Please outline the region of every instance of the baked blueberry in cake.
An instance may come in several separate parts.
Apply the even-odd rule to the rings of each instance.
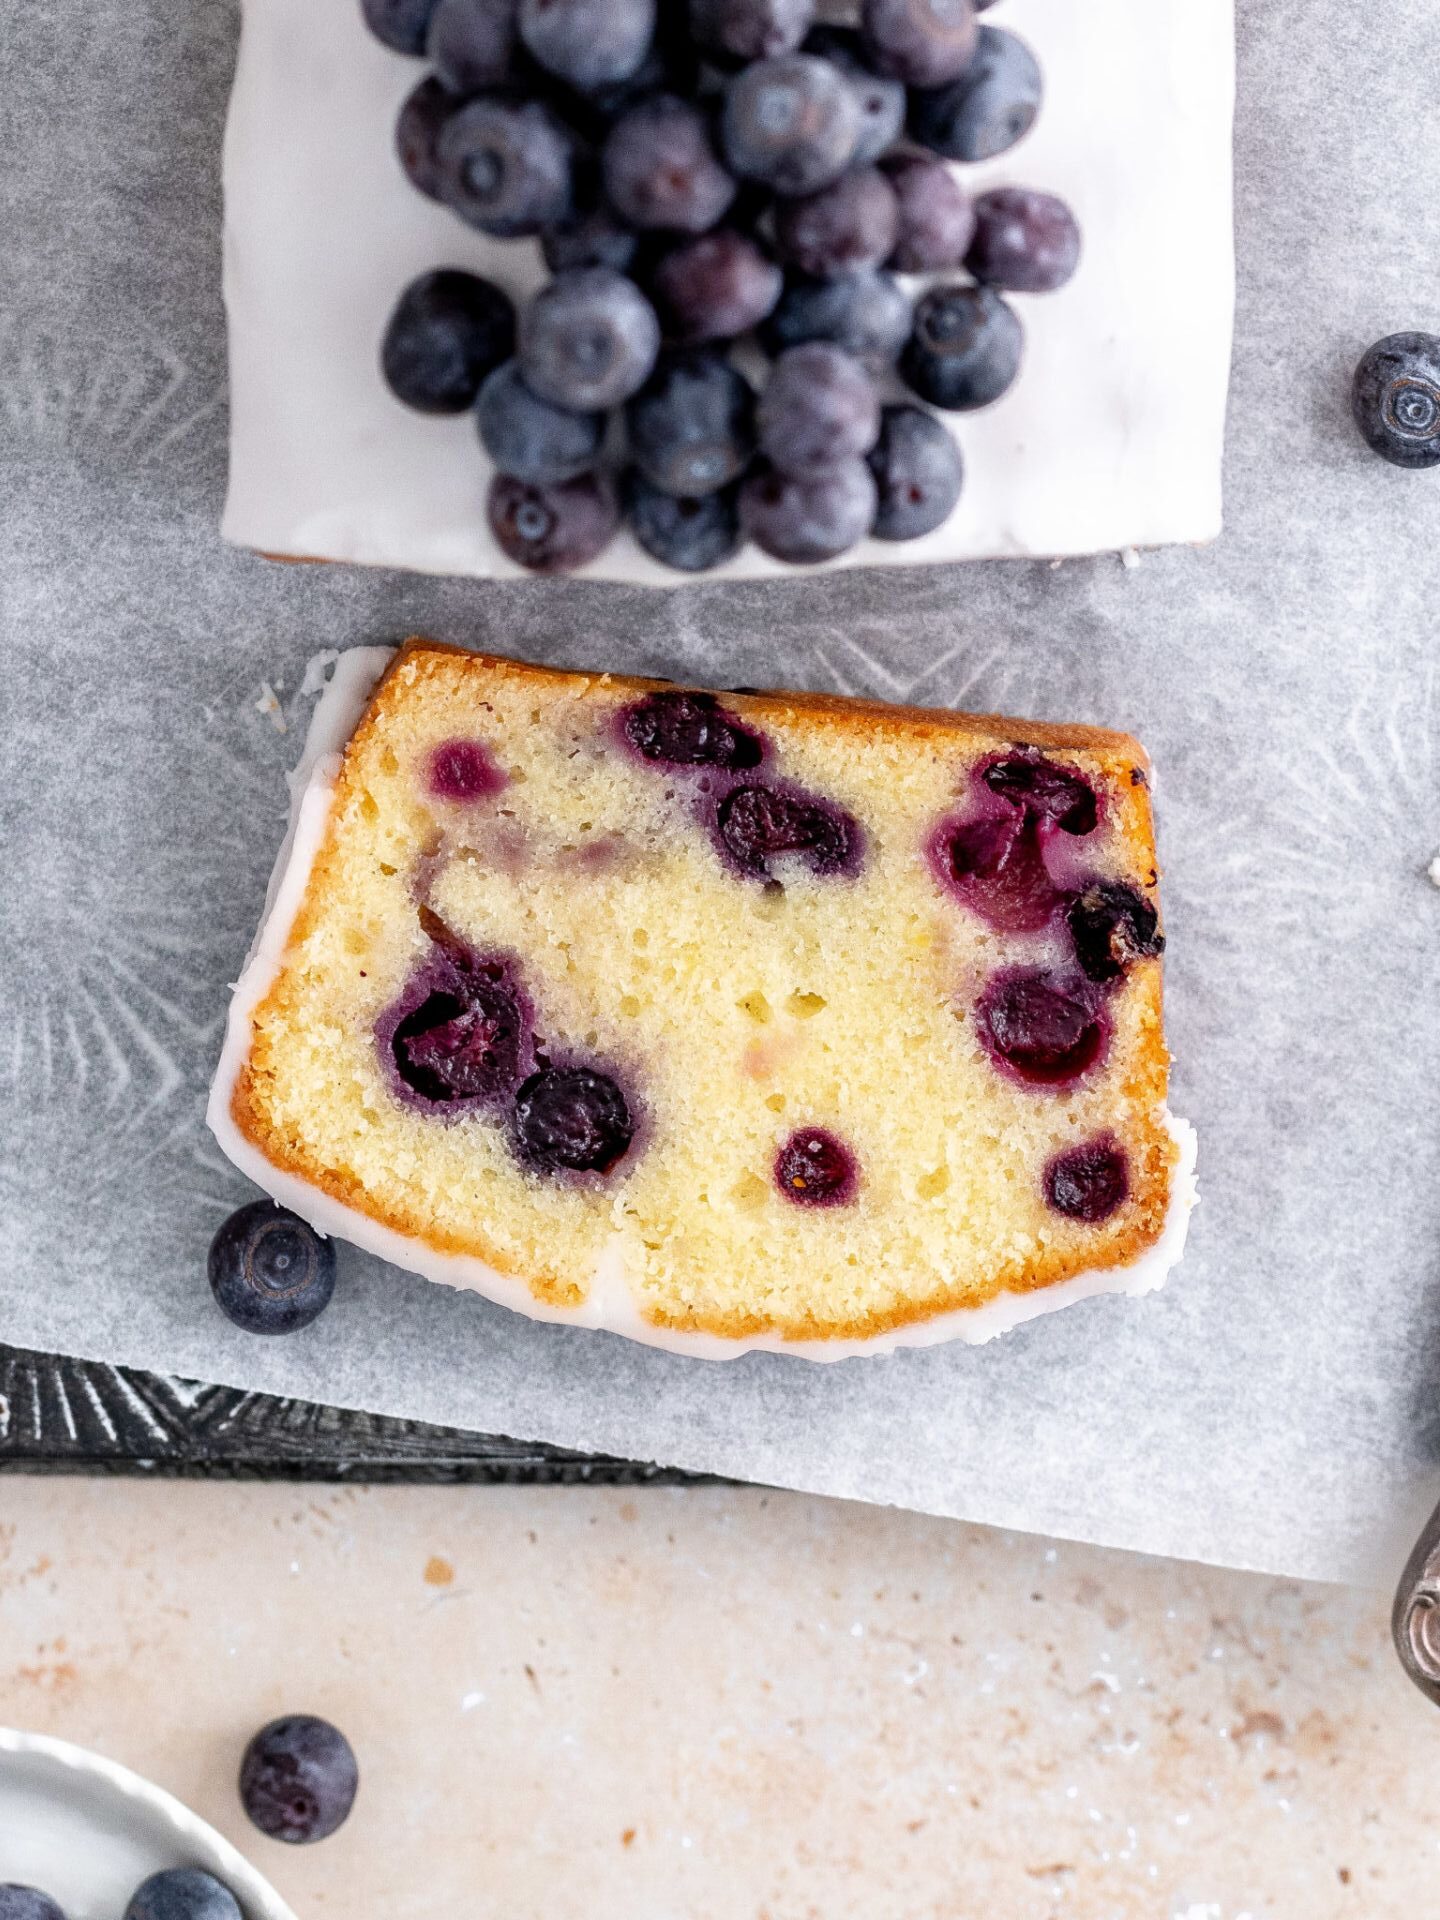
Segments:
[[[233,1005],[210,1121],[230,1155],[288,1208],[417,1271],[535,1312],[708,1354],[765,1344],[821,1357],[952,1336],[973,1339],[1092,1291],[1145,1291],[1178,1259],[1191,1192],[1191,1135],[1169,1117],[1161,995],[1162,926],[1145,754],[1127,735],[793,694],[728,693],[557,671],[413,641],[392,658],[369,650],[341,664],[359,693],[326,693],[271,910]]]
[[[836,563],[1085,552],[1215,535],[1232,292],[1229,132],[1233,71],[1231,9],[1172,0],[859,0],[553,0],[497,5],[494,0],[243,0],[243,38],[227,139],[226,290],[231,332],[232,466],[226,532],[264,550],[482,573],[518,568],[673,581],[696,571],[748,575]],[[714,393],[674,375],[700,352],[745,387],[744,410],[792,417],[807,395],[838,418],[828,449],[762,433],[707,476],[662,477],[637,426],[636,400],[655,382],[708,433]],[[881,430],[906,408],[905,450],[925,466],[913,485]]]

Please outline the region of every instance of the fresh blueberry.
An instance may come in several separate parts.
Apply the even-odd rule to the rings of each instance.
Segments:
[[[347,1820],[355,1800],[359,1778],[355,1756],[345,1737],[331,1724],[317,1717],[302,1715],[275,1719],[254,1736],[243,1757],[239,1782],[240,1796],[246,1813],[259,1830],[272,1839],[293,1844],[311,1843],[329,1837]]]
[[[862,831],[853,816],[837,805],[797,789],[751,783],[735,787],[723,798],[715,814],[715,827],[721,851],[739,871],[754,878],[773,879],[775,862],[793,857],[817,877],[831,877],[855,871],[862,848]]]
[[[516,1096],[512,1119],[512,1136],[518,1156],[535,1171],[550,1174],[566,1171],[607,1173],[628,1153],[636,1126],[623,1091],[611,1076],[587,1067],[544,1067],[524,1082]]]
[[[57,1903],[47,1895],[32,1887],[15,1883],[0,1884],[0,1920],[65,1920],[65,1915]]]
[[[815,13],[815,0],[689,0],[690,29],[697,43],[710,52],[744,62],[775,56],[797,49],[809,29]]]
[[[555,275],[576,268],[605,267],[619,273],[628,273],[635,263],[640,244],[638,235],[610,204],[600,189],[597,177],[576,179],[576,203],[568,215],[546,227],[541,236],[541,249],[546,264]]]
[[[1039,114],[1044,86],[1038,62],[1023,41],[1003,30],[981,26],[975,57],[962,75],[948,85],[910,94],[909,132],[921,144],[948,159],[972,163],[990,159],[1011,149],[1030,129]]]
[[[1042,192],[1011,187],[982,194],[975,203],[975,232],[965,264],[978,281],[1004,290],[1037,293],[1057,290],[1068,282],[1077,268],[1080,252],[1080,232],[1073,213],[1062,199]]]
[[[513,78],[520,45],[518,33],[518,0],[438,0],[430,20],[426,46],[428,60],[444,84],[461,95],[504,84]]]
[[[580,92],[570,89],[565,93],[564,117],[598,147],[615,119],[643,99],[661,93],[689,100],[700,92],[699,53],[682,27],[685,9],[666,0],[660,8],[655,39],[640,66],[627,78]]]
[[[549,573],[571,571],[590,563],[605,549],[619,525],[619,513],[613,488],[604,476],[589,474],[569,482],[542,487],[499,473],[491,483],[487,503],[487,521],[502,551],[514,562],[534,572]]]
[[[515,312],[508,295],[491,281],[457,270],[440,270],[422,276],[406,288],[391,316],[383,340],[381,358],[383,376],[398,399],[419,411],[435,414],[458,414],[474,404],[484,378],[514,352]]]
[[[765,751],[762,740],[736,716],[726,711],[713,694],[682,689],[662,689],[643,696],[623,711],[623,734],[631,746],[646,760],[665,765],[721,767],[732,771],[757,767]]]
[[[684,572],[702,572],[725,563],[738,551],[742,541],[735,484],[701,497],[678,497],[661,491],[634,469],[626,477],[624,500],[626,519],[639,545],[660,563]]]
[[[934,88],[958,78],[968,67],[975,54],[977,42],[976,10],[972,0],[861,0],[862,33],[869,56],[878,71],[900,80],[909,87]]]
[[[1060,1214],[1084,1224],[1099,1224],[1114,1214],[1129,1196],[1128,1160],[1125,1151],[1112,1134],[1103,1134],[1053,1156],[1044,1169],[1043,1188],[1047,1203]]]
[[[957,267],[967,252],[975,232],[975,206],[948,166],[930,156],[907,154],[890,157],[882,166],[897,200],[897,230],[891,265],[900,272],[929,272]]]
[[[1027,1084],[1057,1086],[1076,1081],[1100,1059],[1108,1039],[1108,1025],[1095,1003],[1095,989],[1082,978],[1054,973],[1039,967],[1013,967],[991,977],[975,1006],[975,1020],[980,1042],[993,1062]]]
[[[733,339],[751,330],[768,316],[779,299],[784,275],[753,239],[728,227],[683,242],[662,255],[650,275],[650,288],[670,339],[688,344]]]
[[[897,237],[898,209],[896,197],[885,175],[874,167],[855,168],[815,194],[778,202],[775,212],[775,239],[780,258],[808,276],[823,277],[881,264],[893,250]]]
[[[429,756],[427,784],[429,792],[437,798],[467,805],[494,796],[507,785],[506,776],[496,763],[485,744],[472,738],[458,737],[442,742]]]
[[[836,558],[864,538],[874,519],[877,501],[874,478],[864,460],[854,459],[813,480],[797,480],[762,463],[742,484],[740,496],[741,527],[764,552],[789,564],[814,564]]]
[[[1352,411],[1358,429],[1370,447],[1395,466],[1416,469],[1440,465],[1440,336],[1417,332],[1403,332],[1384,337],[1368,349],[1356,369],[1352,390]]]
[[[572,203],[573,138],[566,127],[542,102],[480,97],[455,110],[442,125],[436,146],[439,187],[443,201],[466,222],[495,238],[531,236],[568,214]]]
[[[652,307],[631,280],[606,267],[576,269],[556,277],[533,298],[521,315],[518,360],[528,389],[553,405],[581,412],[606,409],[619,405],[637,391],[653,370],[660,347],[660,325]],[[532,473],[528,477],[541,479],[567,476]]]
[[[658,94],[637,103],[619,116],[605,141],[601,160],[605,187],[611,201],[622,217],[640,229],[666,229],[691,233],[705,232],[722,218],[735,196],[735,182],[718,160],[712,142],[710,117],[703,108],[671,94]]]
[[[1064,899],[1045,866],[1038,817],[1023,810],[1003,815],[985,814],[945,823],[932,846],[932,858],[938,876],[964,905],[998,930],[1011,933],[1039,931],[1047,926],[1060,909]]]
[[[915,406],[899,405],[883,408],[879,438],[867,460],[877,485],[878,506],[873,528],[875,538],[905,542],[930,532],[946,520],[958,500],[962,488],[963,466],[960,451],[948,430],[931,414]]]
[[[845,1204],[853,1199],[859,1185],[856,1159],[847,1146],[829,1130],[811,1127],[794,1132],[780,1149],[774,1165],[774,1180],[782,1195],[795,1204],[811,1209]]]
[[[439,201],[441,194],[438,154],[438,140],[445,123],[461,102],[433,75],[425,78],[410,92],[402,106],[396,123],[395,144],[402,169],[411,183],[428,197]]]
[[[811,55],[796,53],[754,62],[729,82],[722,121],[725,152],[735,174],[761,182],[783,196],[814,193],[844,172],[853,162],[862,132],[861,106],[855,91],[836,67]]]
[[[1084,836],[1095,830],[1099,817],[1095,789],[1079,771],[1047,759],[1035,749],[1021,749],[987,765],[981,777],[983,786],[1015,806],[1053,823],[1069,835]]]
[[[124,1920],[243,1920],[242,1911],[234,1895],[218,1880],[208,1873],[193,1867],[160,1871],[146,1879],[136,1891],[125,1911]]]
[[[876,442],[880,424],[880,405],[874,382],[857,360],[832,345],[817,342],[790,348],[778,358],[756,409],[760,448],[778,471],[802,480],[815,479],[869,451]]]
[[[239,1208],[219,1227],[208,1252],[208,1277],[216,1302],[231,1321],[249,1333],[283,1336],[310,1326],[329,1305],[334,1289],[336,1264],[334,1246],[293,1213],[264,1199]]]
[[[1159,956],[1166,943],[1158,928],[1158,915],[1153,905],[1136,889],[1122,882],[1093,881],[1080,892],[1068,909],[1067,921],[1079,967],[1089,979],[1104,984],[1120,978],[1136,960]]]
[[[437,0],[361,0],[362,12],[367,25],[375,36],[394,51],[411,55],[422,55],[425,50],[427,32]]]
[[[889,150],[903,133],[907,106],[906,91],[902,83],[876,73],[866,59],[860,34],[853,29],[827,23],[814,28],[804,41],[802,50],[830,62],[843,74],[857,96],[861,119],[861,129],[851,164],[867,166]]]
[[[790,347],[812,341],[827,342],[847,351],[877,377],[893,367],[912,330],[912,305],[909,297],[892,274],[868,270],[818,280],[796,276],[789,280],[775,310],[759,331],[765,350],[775,356]]]
[[[907,384],[923,399],[944,410],[965,411],[989,405],[1007,391],[1019,371],[1023,347],[1023,327],[1013,310],[994,289],[944,282],[929,289],[915,305],[913,332],[901,355],[900,371]]]
[[[527,385],[518,362],[512,359],[491,373],[483,383],[476,407],[478,430],[486,450],[499,470],[523,481],[544,485],[572,480],[596,466],[605,432],[605,416],[599,412],[573,412],[541,398]]]
[[[526,48],[544,70],[579,89],[590,90],[625,81],[637,71],[649,51],[656,32],[657,0],[519,0],[519,26]]]
[[[754,448],[754,395],[746,380],[727,360],[712,352],[694,350],[664,357],[649,382],[625,409],[631,456],[653,485],[682,499],[705,496],[732,482],[744,469]]]

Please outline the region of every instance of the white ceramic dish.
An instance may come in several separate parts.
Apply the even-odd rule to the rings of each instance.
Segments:
[[[149,1875],[169,1867],[197,1867],[212,1873],[234,1892],[248,1920],[296,1920],[290,1907],[228,1841],[169,1794],[111,1760],[54,1738],[0,1728],[0,1881],[38,1886],[58,1901],[69,1920],[120,1920],[133,1890]]]

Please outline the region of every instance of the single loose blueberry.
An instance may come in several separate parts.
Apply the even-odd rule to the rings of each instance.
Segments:
[[[753,329],[771,313],[783,289],[783,273],[752,237],[729,228],[721,228],[686,241],[666,252],[655,265],[648,283],[670,339],[686,343],[731,340]]]
[[[993,158],[1015,146],[1032,127],[1040,111],[1044,87],[1038,62],[1023,41],[1003,30],[981,26],[975,56],[960,78],[932,90],[917,90],[910,94],[909,131],[920,144],[949,159],[972,163]]]
[[[770,556],[790,564],[817,564],[837,557],[863,539],[873,523],[877,506],[875,479],[864,460],[855,458],[810,479],[794,478],[761,461],[742,484],[740,494],[741,527]]]
[[[861,0],[862,35],[869,55],[877,70],[898,79],[911,87],[932,88],[957,79],[968,67],[976,53],[978,28],[973,0]]]
[[[472,802],[495,795],[507,784],[505,775],[497,765],[485,744],[471,738],[458,737],[441,743],[429,756],[427,784],[430,792],[438,798],[463,803]]]
[[[850,353],[873,374],[880,375],[891,369],[910,336],[913,318],[911,300],[894,276],[886,272],[862,270],[825,279],[811,279],[797,276],[790,279],[772,315],[760,328],[761,343],[772,356],[809,341],[825,341]]]
[[[885,175],[875,167],[855,168],[815,194],[778,202],[773,223],[777,250],[783,261],[805,274],[818,278],[881,264],[892,253],[897,237],[898,209],[895,193]]]
[[[331,1836],[351,1813],[359,1782],[358,1767],[351,1745],[332,1724],[311,1715],[277,1718],[254,1736],[243,1757],[239,1783],[241,1801],[250,1820],[270,1838],[293,1844],[308,1844]]]
[[[1047,1203],[1060,1214],[1084,1224],[1099,1224],[1111,1216],[1124,1204],[1129,1192],[1128,1160],[1125,1151],[1112,1134],[1103,1134],[1053,1156],[1044,1169],[1043,1188]]]
[[[1067,920],[1078,964],[1088,979],[1105,984],[1121,977],[1134,962],[1163,953],[1165,938],[1159,931],[1157,910],[1137,889],[1122,882],[1093,881],[1080,892],[1068,909]]]
[[[435,77],[431,75],[422,80],[407,97],[397,119],[395,133],[396,150],[402,169],[413,186],[428,197],[440,201],[441,191],[437,146],[440,134],[449,117],[462,102]]]
[[[789,348],[777,359],[756,411],[760,448],[777,470],[800,480],[818,480],[873,448],[880,429],[880,405],[874,382],[856,359],[830,344],[817,342]]]
[[[987,764],[981,778],[986,789],[1041,817],[1050,820],[1068,834],[1082,836],[1094,831],[1098,818],[1098,805],[1094,788],[1083,774],[1046,758],[1035,749],[1023,749]]]
[[[148,1877],[135,1892],[125,1910],[124,1920],[243,1920],[241,1906],[229,1889],[209,1873],[194,1867],[164,1870]]]
[[[863,132],[859,99],[843,75],[825,61],[811,55],[796,53],[754,62],[740,71],[727,88],[722,125],[725,153],[733,171],[746,179],[758,180],[782,195],[809,194],[835,180],[853,161]]]
[[[946,520],[959,499],[964,476],[960,451],[949,431],[930,413],[908,404],[883,409],[879,437],[867,460],[877,485],[878,504],[873,529],[874,537],[895,541],[912,540],[932,531]]]
[[[1040,967],[1016,967],[994,975],[976,1002],[975,1021],[979,1040],[993,1062],[1027,1085],[1059,1086],[1076,1081],[1100,1060],[1108,1039],[1108,1026],[1096,1003],[1095,989],[1084,978],[1056,973]]]
[[[656,32],[657,0],[519,0],[519,27],[527,49],[543,69],[578,89],[587,91],[627,80],[640,67],[650,49]]]
[[[722,165],[713,146],[711,118],[703,107],[668,93],[645,97],[618,117],[605,140],[601,161],[605,190],[618,212],[636,228],[701,233],[718,224],[735,198],[735,181]]]
[[[604,475],[586,474],[572,481],[546,486],[535,485],[506,474],[495,475],[487,499],[487,521],[502,551],[514,562],[532,571],[545,574],[572,571],[589,563],[603,551],[619,526],[619,511],[613,487]]]
[[[737,552],[743,541],[739,520],[736,485],[701,497],[681,498],[659,490],[634,468],[626,476],[623,494],[626,519],[640,547],[662,564],[684,572],[702,572],[723,564]]]
[[[851,1151],[838,1137],[824,1128],[812,1127],[795,1131],[780,1149],[773,1168],[776,1187],[790,1202],[810,1209],[843,1205],[854,1199],[859,1184],[857,1163]]]
[[[537,1171],[550,1174],[566,1171],[607,1173],[625,1156],[634,1138],[635,1124],[623,1091],[610,1075],[585,1067],[547,1067],[528,1078],[516,1096],[512,1120],[512,1135],[518,1157]]]
[[[809,29],[815,14],[815,0],[689,0],[690,28],[697,43],[710,52],[744,62],[773,56],[797,49]]]
[[[424,54],[428,28],[437,0],[361,0],[362,13],[368,27],[375,36],[394,51],[416,56]]]
[[[626,408],[627,437],[633,459],[653,485],[680,498],[702,497],[727,485],[742,473],[754,449],[754,394],[745,378],[720,354],[699,349],[663,356],[654,374]]]
[[[859,823],[844,808],[799,790],[749,783],[732,789],[722,800],[714,816],[721,849],[742,872],[758,878],[771,879],[775,862],[793,855],[817,877],[830,877],[854,870],[863,844]]]
[[[900,371],[907,384],[922,398],[938,408],[954,411],[974,410],[993,403],[1006,392],[1018,374],[1023,350],[1023,328],[1013,309],[991,288],[944,282],[929,289],[915,305],[913,331],[900,357]]]
[[[536,395],[526,380],[519,362],[511,359],[491,373],[483,383],[475,409],[479,436],[492,460],[502,472],[537,485],[556,484],[575,479],[596,465],[604,437],[606,417],[599,411],[576,412]]]
[[[890,265],[902,272],[929,272],[960,266],[976,230],[974,204],[949,167],[929,156],[909,154],[887,158],[882,169],[891,186],[897,201],[896,237]]]
[[[219,1227],[208,1252],[208,1278],[216,1302],[231,1321],[250,1333],[281,1336],[300,1330],[313,1323],[329,1304],[334,1291],[336,1264],[333,1242],[322,1238],[300,1217],[264,1199],[239,1208]]]
[[[975,203],[975,231],[965,264],[978,281],[1009,291],[1034,293],[1055,291],[1069,281],[1078,266],[1081,246],[1079,229],[1071,209],[1057,196],[1025,189],[1000,189],[981,195]]]
[[[382,375],[398,399],[417,410],[433,414],[458,414],[474,404],[485,377],[513,353],[516,315],[508,295],[491,281],[459,270],[441,270],[420,276],[405,289],[388,322],[381,349]]]
[[[553,405],[578,412],[607,409],[619,405],[639,389],[654,368],[660,345],[660,324],[651,305],[631,280],[606,267],[589,267],[560,274],[536,294],[521,313],[518,358],[527,388]],[[535,474],[533,478],[562,477]]]
[[[860,34],[852,28],[826,23],[815,27],[804,40],[802,50],[828,61],[842,73],[856,95],[861,117],[860,132],[851,165],[867,166],[889,150],[901,136],[904,128],[907,102],[904,83],[876,73],[866,58]]]
[[[522,101],[483,96],[457,108],[443,123],[435,146],[439,193],[447,206],[469,224],[496,238],[532,236],[565,216],[572,206],[573,136],[546,104],[536,100]]]
[[[759,765],[765,749],[760,738],[736,716],[723,708],[712,693],[679,689],[663,689],[647,694],[624,710],[623,727],[626,739],[643,758],[664,765],[711,766],[741,771]]]
[[[1002,815],[986,814],[944,824],[932,846],[932,862],[942,883],[967,907],[996,929],[1007,932],[1040,932],[1061,909],[1064,897],[1052,879],[1044,861],[1038,822],[1033,814],[1021,811]]]
[[[518,0],[438,0],[430,19],[425,51],[439,78],[456,93],[465,94],[505,84],[516,77],[516,63],[520,48],[518,29]]]
[[[47,1895],[35,1888],[14,1882],[0,1884],[0,1920],[65,1920],[65,1915],[57,1903]]]
[[[1389,462],[1402,468],[1419,469],[1440,465],[1440,336],[1414,331],[1388,335],[1370,347],[1357,366],[1352,385],[1352,410],[1356,425],[1369,446]]]

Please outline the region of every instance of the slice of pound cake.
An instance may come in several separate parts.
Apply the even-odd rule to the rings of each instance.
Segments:
[[[236,994],[209,1121],[236,1164],[315,1224],[417,1272],[531,1312],[712,1356],[764,1345],[823,1358],[945,1338],[983,1339],[1026,1317],[1098,1291],[1148,1291],[1180,1256],[1193,1190],[1193,1135],[1168,1115],[1155,850],[1145,754],[1127,735],[797,694],[711,694],[611,676],[566,673],[418,642],[343,656],[317,713],[265,922]]]

